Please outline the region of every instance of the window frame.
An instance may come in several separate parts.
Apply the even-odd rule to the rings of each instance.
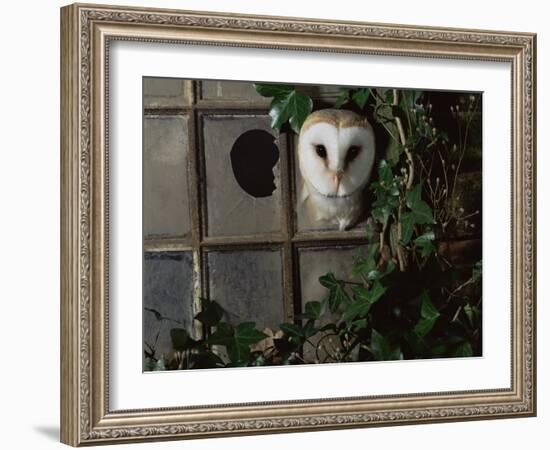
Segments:
[[[209,286],[208,253],[218,251],[280,250],[281,256],[283,307],[284,322],[294,322],[303,309],[299,254],[301,249],[318,248],[338,248],[344,246],[361,246],[369,243],[364,229],[354,229],[346,231],[330,230],[299,230],[297,213],[298,171],[295,155],[298,140],[292,131],[278,133],[272,130],[279,150],[279,160],[278,165],[280,185],[281,232],[244,235],[208,236],[206,161],[203,133],[205,116],[269,116],[269,100],[264,98],[252,99],[218,99],[202,98],[202,81],[232,82],[236,80],[218,80],[180,79],[186,87],[189,100],[186,106],[176,108],[160,106],[143,108],[143,121],[152,116],[186,116],[188,120],[188,190],[190,210],[191,232],[189,238],[168,236],[143,237],[143,253],[182,251],[193,252],[193,310],[196,315],[201,309],[201,298],[209,298]],[[204,337],[205,331],[199,321],[193,321],[194,325],[191,331],[195,338]],[[326,96],[314,98],[315,103],[326,100]],[[145,98],[145,76],[142,93]],[[238,81],[244,83],[253,83],[253,81]]]

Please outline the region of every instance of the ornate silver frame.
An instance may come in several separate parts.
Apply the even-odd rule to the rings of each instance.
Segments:
[[[536,259],[535,132],[536,38],[535,34],[329,21],[75,4],[61,9],[61,184],[61,238],[61,441],[74,446],[150,440],[206,437],[479,419],[528,416],[536,415],[535,263]],[[412,394],[381,397],[301,401],[135,411],[110,411],[108,400],[108,321],[107,223],[108,199],[106,195],[108,154],[107,149],[108,128],[106,103],[108,48],[113,39],[167,42],[183,42],[230,46],[446,58],[508,61],[512,66],[512,197],[512,384],[510,388],[481,391]]]

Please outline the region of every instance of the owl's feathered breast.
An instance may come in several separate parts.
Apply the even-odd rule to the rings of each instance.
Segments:
[[[304,180],[301,189],[300,200],[310,218],[316,222],[331,224],[337,224],[340,231],[347,229],[356,224],[362,214],[364,209],[364,205],[362,201],[363,193],[359,191],[347,196],[342,197],[326,196],[316,192],[314,188]]]

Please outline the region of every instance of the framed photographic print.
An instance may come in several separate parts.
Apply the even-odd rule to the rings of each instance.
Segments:
[[[97,444],[526,416],[536,414],[535,289],[535,34],[451,29],[76,4],[61,9],[62,103],[62,312],[61,441],[71,445]]]

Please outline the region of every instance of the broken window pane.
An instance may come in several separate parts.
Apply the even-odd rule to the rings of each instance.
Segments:
[[[144,254],[143,287],[143,330],[144,350],[148,352],[154,351],[156,358],[160,358],[163,354],[167,355],[173,350],[170,336],[170,328],[184,328],[191,333],[193,325],[193,285],[192,254],[188,252],[161,252],[157,253],[149,252]]]
[[[144,232],[145,236],[165,236],[180,237],[188,235],[190,231],[190,217],[189,212],[188,181],[188,118],[184,116],[147,116],[144,121],[144,143],[143,196]]]
[[[207,222],[207,232],[209,236],[249,235],[279,231],[281,227],[281,201],[279,171],[279,151],[277,142],[272,134],[269,115],[214,115],[204,117],[203,122],[204,149],[206,172]]]
[[[227,312],[226,320],[233,325],[248,321],[253,321],[261,331],[266,327],[277,329],[284,320],[284,311],[281,260],[281,254],[279,250],[257,250],[253,251],[232,251],[208,252],[209,298],[218,302]]]
[[[143,82],[143,92],[144,108],[182,108],[191,105],[193,100],[193,81],[189,80],[170,78],[144,77]]]
[[[224,81],[213,81],[205,80],[200,82],[200,87],[201,99],[210,100],[243,100],[261,102],[269,104],[270,100],[259,95],[256,91],[252,82]]]

